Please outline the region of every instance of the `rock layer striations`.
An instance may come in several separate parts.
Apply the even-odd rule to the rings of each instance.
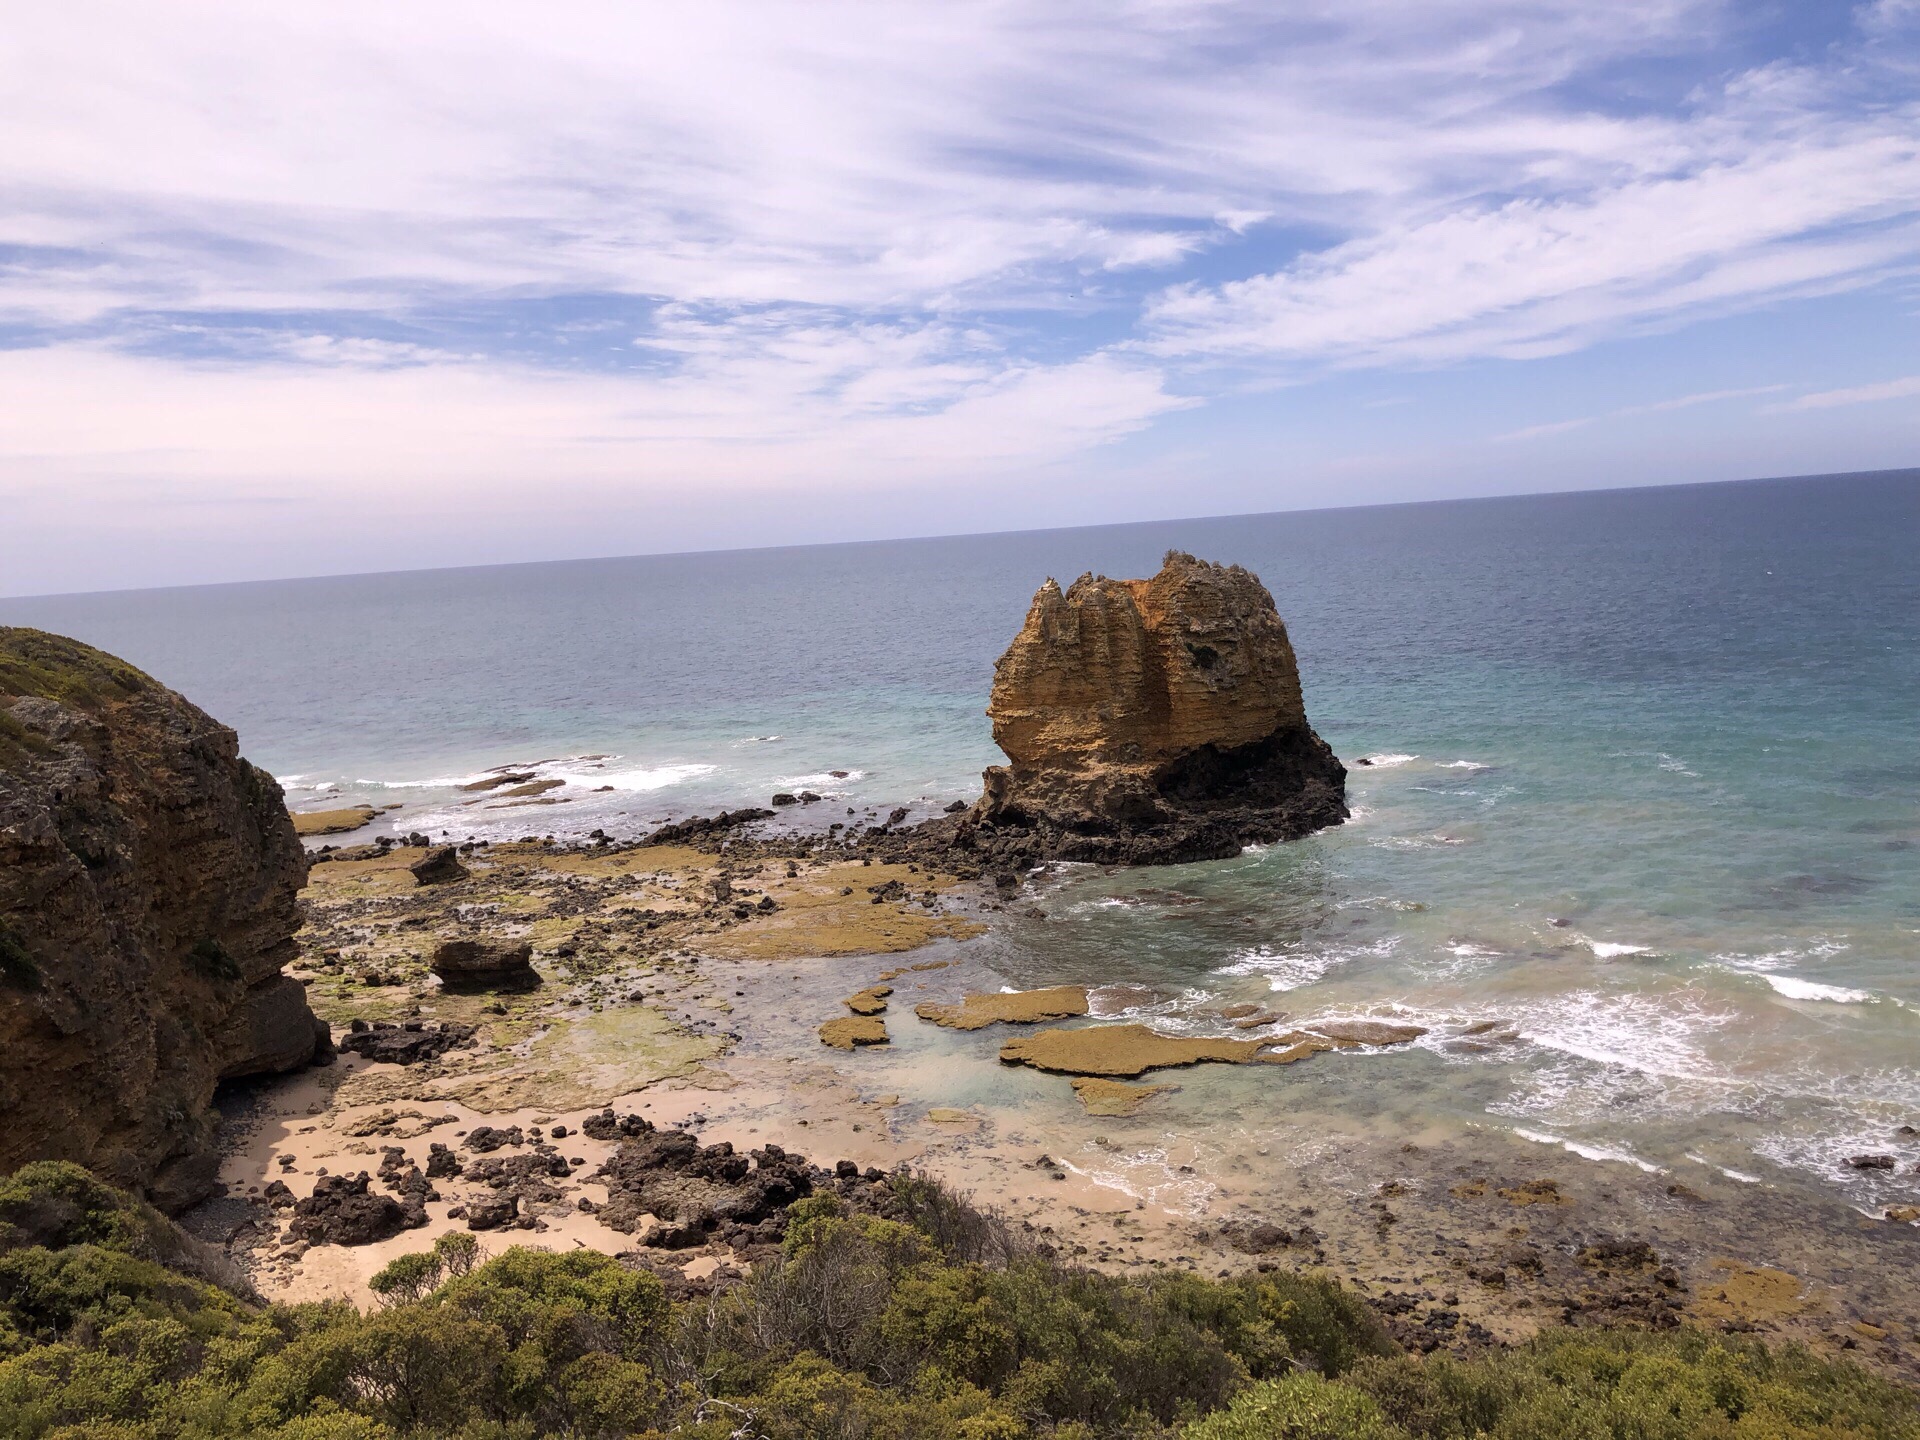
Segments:
[[[74,1159],[172,1209],[209,1194],[217,1166],[210,1101],[220,1079],[302,1067],[325,1039],[300,986],[281,971],[293,954],[306,861],[275,779],[239,757],[235,733],[133,667],[76,642],[34,630],[0,627],[0,1118],[0,1174],[35,1159]]]
[[[1039,589],[1020,633],[997,663],[988,714],[1010,764],[985,771],[985,794],[970,817],[979,832],[1030,831],[1046,857],[1115,863],[1162,863],[1229,856],[1248,843],[1296,838],[1346,819],[1344,768],[1307,722],[1295,655],[1269,592],[1252,573],[1170,551],[1158,575],[1142,581],[1084,575],[1063,592],[1052,579]]]

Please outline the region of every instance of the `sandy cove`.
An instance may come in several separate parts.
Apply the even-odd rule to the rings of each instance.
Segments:
[[[467,1223],[466,1206],[491,1190],[466,1179],[436,1179],[425,1226],[364,1246],[287,1244],[288,1210],[265,1199],[274,1181],[305,1197],[318,1177],[428,1164],[439,1144],[471,1164],[475,1130],[521,1132],[489,1155],[530,1156],[540,1135],[567,1164],[521,1203],[517,1227],[479,1235],[489,1250],[517,1243],[610,1250],[699,1288],[751,1263],[722,1244],[663,1250],[601,1222],[608,1190],[592,1177],[618,1143],[581,1134],[581,1122],[606,1107],[746,1150],[773,1142],[826,1166],[925,1168],[1091,1265],[1125,1271],[1172,1264],[1220,1275],[1255,1267],[1328,1268],[1374,1299],[1405,1342],[1425,1348],[1521,1339],[1545,1321],[1697,1323],[1792,1337],[1911,1377],[1920,1376],[1920,1229],[1731,1179],[1693,1183],[1532,1145],[1499,1131],[1403,1134],[1380,1122],[1293,1121],[1276,1100],[1293,1066],[1221,1064],[1150,1070],[1118,1104],[1100,1105],[1069,1078],[999,1063],[1002,1043],[1063,1011],[1058,988],[1030,1010],[1000,1001],[978,1029],[955,1030],[915,1016],[1001,990],[991,935],[1005,913],[1003,891],[914,862],[867,863],[846,853],[610,845],[588,850],[528,844],[481,847],[461,856],[467,878],[421,886],[408,869],[418,849],[324,861],[312,871],[296,974],[341,1041],[353,1043],[352,1024],[471,1028],[471,1041],[424,1062],[394,1065],[344,1053],[333,1066],[226,1094],[224,1197],[189,1217],[201,1236],[229,1245],[270,1299],[371,1298],[366,1281],[390,1260]],[[529,940],[543,983],[521,994],[449,994],[430,976],[425,959],[439,940],[478,937]],[[842,1051],[821,1044],[819,1026],[850,1014],[848,1000],[882,989],[876,1014],[891,1043]],[[1261,1135],[1248,1144],[1184,1122],[1232,1099],[1261,1108]]]

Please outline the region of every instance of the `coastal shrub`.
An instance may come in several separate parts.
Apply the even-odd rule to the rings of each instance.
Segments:
[[[999,1221],[932,1187],[905,1211],[912,1223],[852,1213],[829,1194],[793,1206],[783,1249],[729,1290],[672,1303],[657,1277],[596,1252],[511,1249],[484,1262],[471,1235],[450,1235],[380,1271],[372,1314],[342,1303],[277,1306],[210,1282],[171,1222],[72,1165],[34,1165],[0,1181],[0,1440],[615,1440],[1244,1440],[1920,1440],[1915,1395],[1856,1367],[1822,1360],[1803,1350],[1693,1332],[1549,1331],[1531,1344],[1469,1360],[1399,1354],[1364,1303],[1327,1277],[1274,1272],[1218,1281],[1180,1272],[1120,1278],[1071,1266],[1031,1245],[994,1240]]]

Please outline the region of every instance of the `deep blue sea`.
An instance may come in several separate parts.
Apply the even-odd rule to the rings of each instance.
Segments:
[[[1086,572],[1151,574],[1169,546],[1257,571],[1273,593],[1299,654],[1310,719],[1352,768],[1350,824],[1302,842],[1160,873],[1077,869],[1044,880],[1048,920],[1009,922],[981,950],[1008,984],[1075,982],[1143,986],[1119,1007],[1172,1029],[1205,1028],[1224,998],[1282,1003],[1296,1014],[1400,1013],[1437,1026],[1419,1048],[1341,1081],[1401,1122],[1497,1126],[1590,1156],[1836,1188],[1866,1209],[1920,1194],[1900,1123],[1920,1124],[1920,472],[1497,499],[890,543],[558,563],[1,601],[0,622],[36,625],[91,641],[148,669],[239,730],[246,753],[286,784],[295,808],[404,805],[380,822],[395,829],[514,837],[642,826],[810,787],[829,798],[785,823],[907,804],[925,813],[978,792],[978,771],[997,757],[983,713],[993,662],[1020,624],[1033,589]],[[565,803],[511,807],[451,787],[490,767],[520,764],[564,781],[548,798]],[[1905,1143],[1900,1172],[1851,1170],[1845,1158]]]

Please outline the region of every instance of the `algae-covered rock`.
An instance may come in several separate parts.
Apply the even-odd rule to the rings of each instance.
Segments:
[[[1133,1116],[1149,1101],[1161,1094],[1178,1092],[1179,1087],[1171,1085],[1136,1085],[1096,1077],[1080,1076],[1071,1081],[1074,1092],[1089,1115],[1118,1118]]]
[[[1024,1064],[1053,1073],[1102,1077],[1131,1077],[1150,1070],[1206,1063],[1245,1063],[1257,1058],[1266,1041],[1166,1036],[1138,1023],[1073,1029],[1052,1029],[1010,1039],[1002,1047],[999,1058],[1006,1063]]]
[[[346,833],[363,828],[375,818],[378,811],[367,804],[321,811],[306,811],[294,813],[292,819],[296,834],[303,837]]]
[[[1061,986],[1022,992],[968,994],[959,1005],[928,1002],[916,1006],[915,1014],[922,1019],[947,1028],[970,1031],[998,1023],[1023,1024],[1082,1016],[1089,1012],[1086,987]]]
[[[818,1028],[821,1042],[833,1048],[851,1051],[859,1047],[888,1044],[889,1039],[884,1020],[880,1017],[855,1015],[826,1022]]]

